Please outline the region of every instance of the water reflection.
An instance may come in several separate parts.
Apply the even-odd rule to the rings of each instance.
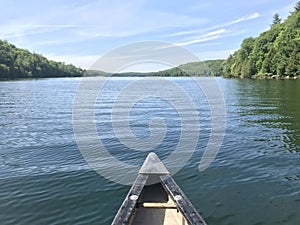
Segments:
[[[264,142],[268,144],[268,150],[272,153],[289,151],[290,153],[300,152],[300,82],[292,80],[234,80],[232,83],[231,98],[227,99],[229,107],[234,107],[235,113],[239,115],[241,122],[240,126],[258,130],[253,137],[253,133],[246,137],[256,142]],[[267,153],[267,149],[263,149],[262,152]],[[233,99],[234,97],[238,99]]]

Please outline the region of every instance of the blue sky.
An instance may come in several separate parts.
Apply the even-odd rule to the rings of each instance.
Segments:
[[[289,15],[298,0],[287,1],[283,0],[254,0],[250,1],[232,0],[187,0],[183,1],[141,0],[122,1],[118,0],[79,0],[75,1],[59,0],[47,0],[43,1],[29,0],[0,0],[0,39],[4,39],[20,47],[42,54],[51,59],[72,63],[87,69],[102,55],[119,46],[138,41],[156,40],[170,42],[186,48],[196,54],[201,60],[225,58],[238,49],[243,39],[250,36],[257,36],[263,31],[267,30],[272,22],[273,15],[278,12],[283,20]]]

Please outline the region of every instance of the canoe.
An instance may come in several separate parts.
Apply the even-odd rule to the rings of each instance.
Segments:
[[[189,225],[206,225],[206,223],[183,192],[175,182],[166,168],[155,153],[150,153],[147,157],[143,164],[135,181],[112,222],[112,225]]]

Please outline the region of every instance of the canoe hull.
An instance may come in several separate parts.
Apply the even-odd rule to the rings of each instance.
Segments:
[[[206,225],[205,222],[179,187],[175,182],[156,154],[150,153],[144,163],[136,179],[112,223],[114,225],[135,225],[139,224],[152,225]]]

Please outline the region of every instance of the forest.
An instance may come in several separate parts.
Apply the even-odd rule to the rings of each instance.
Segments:
[[[8,41],[0,40],[0,80],[7,80],[25,78],[37,78],[60,77],[75,77],[82,76],[85,71],[70,64],[66,64],[49,60],[40,54],[32,53],[27,50],[22,49],[18,48],[14,45],[7,42]]]
[[[241,48],[233,54],[229,56],[224,64],[223,73],[223,77],[252,78],[284,78],[297,77],[300,73],[300,2],[298,2],[291,13],[283,23],[278,13],[276,13],[273,18],[273,22],[268,31],[262,33],[256,38],[251,37],[244,39],[241,45]]]
[[[168,76],[172,77],[185,76],[221,76],[225,60],[219,59],[217,60],[208,60],[200,62],[192,62],[180,65],[177,67],[157,72],[152,73],[152,76]]]

